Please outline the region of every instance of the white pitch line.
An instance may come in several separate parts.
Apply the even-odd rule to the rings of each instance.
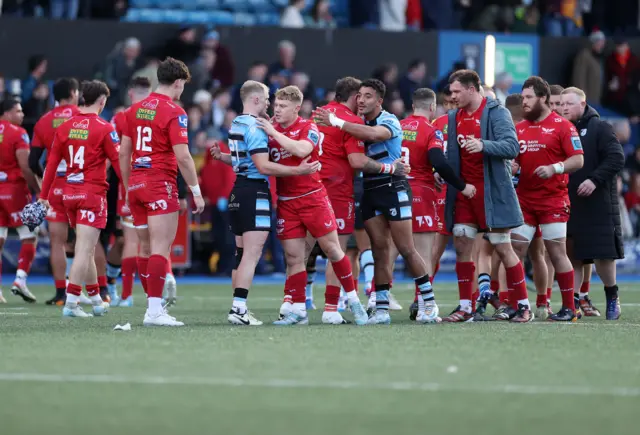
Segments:
[[[4,312],[0,311],[0,316],[4,315],[8,316],[12,315],[17,316],[27,316],[28,314],[29,313],[21,312]]]
[[[435,382],[429,383],[405,382],[400,381],[396,382],[377,383],[327,380],[262,379],[188,377],[140,376],[112,375],[73,375],[30,373],[0,373],[0,381],[13,382],[79,383],[158,385],[192,385],[214,387],[226,386],[237,387],[249,387],[283,389],[314,389],[370,390],[403,391],[485,393],[533,395],[565,395],[574,396],[597,395],[619,397],[640,397],[640,388],[629,387],[621,388],[597,388],[586,386],[550,386],[509,384],[481,386],[477,385],[455,385]]]

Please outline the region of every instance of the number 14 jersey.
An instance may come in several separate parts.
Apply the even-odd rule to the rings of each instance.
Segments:
[[[167,96],[155,93],[151,93],[149,97],[131,106],[125,113],[123,134],[131,139],[133,148],[132,159],[132,168],[130,184],[142,181],[167,181],[175,184],[178,169],[173,146],[181,144],[188,144],[188,119],[185,111]]]

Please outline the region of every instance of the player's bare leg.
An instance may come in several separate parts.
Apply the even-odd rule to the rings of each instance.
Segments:
[[[280,319],[273,324],[280,325],[308,324],[308,317],[306,309],[306,301],[305,290],[307,279],[306,266],[305,268],[306,260],[311,250],[305,238],[290,239],[282,240],[281,241],[285,256],[285,261],[287,268],[286,272],[287,276],[284,289],[285,295],[285,300],[280,310]]]
[[[491,292],[498,295],[498,306],[495,305],[496,298],[490,298],[490,300],[495,309],[495,311],[492,317],[497,320],[509,320],[511,316],[515,315],[516,308],[512,308],[509,304],[508,293],[508,288],[505,269],[497,252],[494,250],[492,255],[491,272]]]
[[[100,288],[100,294],[104,301],[110,303],[111,299],[107,289],[106,262],[107,263],[105,250],[100,240],[97,241],[94,257],[98,275],[98,284]]]
[[[365,293],[368,297],[371,292],[374,275],[374,262],[370,239],[366,231],[361,229],[354,232],[357,247],[360,253],[359,261],[364,275],[364,285]]]
[[[313,249],[306,261],[307,283],[305,289],[305,301],[307,310],[315,310],[316,307],[313,301],[313,289],[317,273],[316,266],[318,254]]]
[[[348,305],[354,316],[355,323],[358,325],[363,325],[367,323],[368,319],[366,312],[357,295],[354,278],[348,257],[343,253],[349,237],[343,237],[344,249],[341,245],[341,241],[336,231],[333,231],[317,239],[318,243],[320,247],[327,257],[328,261],[331,265],[331,272],[335,280],[330,282],[339,284],[332,287],[332,293],[327,295],[327,305],[333,305],[332,302],[335,302],[335,314],[330,314],[326,307],[323,316],[323,323],[338,324],[344,323],[339,321],[342,317],[337,311],[337,306],[339,295],[340,284],[346,293]],[[327,292],[328,294],[330,289],[328,280],[327,285]],[[329,274],[326,279],[330,279]]]
[[[108,306],[101,298],[97,280],[96,267],[94,258],[96,245],[98,241],[100,233],[99,229],[84,225],[78,224],[76,227],[76,236],[75,251],[76,255],[69,274],[69,283],[67,287],[67,293],[63,316],[68,317],[90,317],[90,315],[84,312],[78,305],[80,295],[82,288],[82,282],[86,283],[86,287],[93,306],[93,314],[97,316],[106,313]]]
[[[232,273],[232,281],[234,290],[232,307],[228,315],[228,321],[233,324],[242,325],[260,326],[264,323],[256,319],[249,311],[247,307],[247,300],[250,288],[254,278],[256,267],[262,254],[264,245],[269,235],[268,231],[249,231],[240,236],[236,236],[237,243],[236,254],[236,266]]]
[[[555,279],[555,270],[552,263],[548,253],[545,248],[545,261],[547,269],[547,281],[546,285],[547,289],[546,288],[547,296],[547,302],[550,307],[551,303],[552,293]],[[575,286],[574,286],[574,288],[580,288]]]
[[[395,271],[395,267],[396,261],[400,253],[398,249],[391,238],[391,235],[389,235],[390,239],[389,243],[390,247],[390,259],[389,259],[391,266],[392,276]],[[393,281],[390,282],[389,301],[389,311],[401,311],[402,307],[399,303],[392,291],[393,285]],[[372,304],[375,305],[375,298]],[[374,299],[376,294],[373,294]]]
[[[577,304],[585,317],[599,317],[601,314],[599,310],[593,305],[589,297],[590,285],[593,269],[593,264],[584,264],[582,272],[583,276],[582,283],[579,289]],[[613,281],[615,286],[615,277]],[[605,286],[609,286],[606,283]]]
[[[122,253],[122,263],[121,267],[122,271],[122,292],[120,302],[118,306],[123,307],[131,307],[133,304],[133,298],[132,294],[135,275],[137,271],[138,238],[136,229],[128,225],[123,225],[123,235],[124,243]]]
[[[548,252],[556,272],[556,276],[562,297],[562,307],[559,312],[549,317],[549,320],[556,321],[577,321],[574,297],[574,291],[575,279],[573,266],[567,254],[566,245],[566,224],[560,223],[550,223],[541,225],[545,246]]]
[[[36,298],[29,290],[27,286],[27,277],[34,259],[35,257],[37,240],[35,234],[29,230],[26,226],[21,226],[16,229],[21,242],[21,247],[18,258],[17,272],[11,289],[13,294],[21,297],[25,302],[32,303],[36,302]]]
[[[546,252],[541,236],[533,239],[528,249],[528,255],[533,267],[533,278],[537,296],[536,299],[536,317],[542,320],[546,320],[549,315],[553,314],[550,310],[547,300],[547,283],[548,273],[545,260]]]
[[[348,322],[343,319],[339,311],[345,308],[344,300],[341,296],[341,283],[333,269],[332,261],[327,261],[325,273],[326,284],[325,297],[325,305],[322,319],[323,323],[330,324],[344,324]],[[350,235],[338,235],[339,244],[342,251],[345,252]],[[307,272],[309,275],[309,267],[307,267]],[[354,276],[354,289],[355,287],[355,274]],[[307,301],[310,299],[307,293]],[[307,265],[310,264],[308,260]]]
[[[107,288],[111,301],[111,306],[115,306],[119,305],[120,297],[117,290],[117,279],[121,273],[122,258],[124,247],[124,235],[115,237],[114,243],[110,247],[106,257],[106,266]],[[121,229],[121,224],[118,220],[116,228]]]
[[[148,305],[143,324],[147,326],[183,326],[183,323],[168,315],[162,304],[162,295],[165,281],[171,246],[175,238],[178,225],[178,211],[167,214],[148,216],[148,259],[146,265],[138,264],[141,278],[146,274],[146,286],[148,298]],[[141,256],[143,246],[147,241],[139,234],[141,249]]]
[[[477,233],[477,228],[471,224],[455,224],[453,230],[454,242],[454,246],[456,253],[456,272],[458,280],[458,284],[460,303],[458,307],[453,310],[451,314],[443,319],[443,321],[452,323],[467,322],[473,321],[472,306],[472,302],[474,282],[475,265],[473,261],[473,250]]]
[[[48,222],[50,242],[50,262],[56,290],[56,295],[52,298],[46,301],[46,305],[53,305],[64,306],[66,295],[66,280],[67,260],[65,247],[68,236],[68,224],[60,222]]]
[[[433,263],[432,263],[434,278],[439,268],[439,264],[442,257],[450,240],[451,236],[439,233],[437,233],[435,237],[435,241],[433,246],[432,257]]]
[[[392,266],[390,262],[390,242],[389,229],[385,216],[379,215],[364,222],[366,231],[369,237],[371,244],[374,263],[374,278],[376,305],[376,310],[370,318],[370,323],[389,324],[390,320],[388,309],[390,284],[392,280]]]
[[[427,263],[421,256],[415,246],[412,230],[412,220],[390,221],[389,226],[392,240],[408,268],[409,272],[414,279],[415,285],[421,295],[418,299],[418,312],[415,320],[420,323],[436,323],[442,320],[438,317],[439,311],[435,298],[430,278],[431,266],[431,262]],[[430,248],[426,250],[430,253]]]

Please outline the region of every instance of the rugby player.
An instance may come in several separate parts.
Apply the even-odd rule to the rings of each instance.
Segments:
[[[392,276],[392,267],[390,259],[390,236],[402,256],[421,293],[416,321],[423,323],[434,323],[439,321],[439,313],[429,276],[427,266],[415,247],[412,233],[411,190],[404,175],[397,175],[395,161],[401,159],[402,133],[400,123],[396,117],[382,109],[382,104],[386,91],[386,86],[380,80],[370,79],[362,82],[358,95],[358,109],[365,119],[365,125],[349,122],[324,109],[317,109],[316,116],[322,124],[336,127],[364,141],[366,155],[383,166],[378,174],[364,173],[364,194],[362,204],[362,211],[366,229],[372,244],[374,260],[374,274],[376,297],[376,310],[369,320],[369,324],[389,324],[391,320],[389,314],[389,293]]]
[[[54,297],[46,301],[46,305],[56,305],[61,306],[65,304],[67,267],[72,262],[67,260],[67,242],[69,234],[69,225],[62,197],[65,184],[66,160],[61,160],[59,166],[55,168],[49,165],[47,170],[56,172],[56,177],[53,183],[47,214],[48,227],[50,240],[50,262],[56,290]],[[43,178],[43,172],[40,162],[43,152],[47,150],[47,162],[51,155],[51,150],[56,130],[65,121],[78,113],[79,87],[78,81],[73,78],[61,78],[53,85],[53,93],[54,99],[59,105],[41,117],[35,125],[29,160],[29,165],[34,174]],[[70,258],[73,258],[73,249],[68,249]],[[90,301],[85,300],[81,303]]]
[[[71,118],[57,129],[51,149],[50,164],[56,168],[63,159],[66,163],[65,184],[63,191],[63,204],[70,226],[76,230],[75,257],[70,271],[65,304],[63,310],[63,316],[84,318],[92,316],[84,312],[78,304],[83,282],[93,306],[93,315],[98,316],[105,314],[109,305],[101,297],[94,257],[101,230],[106,226],[107,215],[106,196],[108,185],[106,178],[106,159],[108,158],[119,174],[118,161],[119,138],[112,125],[99,117],[110,94],[108,87],[105,83],[96,80],[81,83],[84,102],[79,113]],[[50,192],[57,174],[52,171],[47,171],[44,177],[40,201],[48,208],[50,196],[56,196]]]
[[[36,298],[29,290],[26,282],[36,251],[36,234],[30,231],[22,222],[20,218],[20,213],[25,206],[31,202],[31,194],[30,189],[37,194],[40,190],[34,175],[29,168],[29,137],[25,129],[20,126],[25,116],[20,103],[17,99],[8,98],[0,102],[0,277],[1,275],[2,253],[9,228],[14,228],[17,232],[21,242],[15,279],[11,289],[12,293],[20,297],[25,301],[31,303],[36,302]],[[5,299],[0,288],[0,303],[6,303]]]
[[[194,163],[188,148],[188,119],[184,110],[173,101],[179,99],[191,75],[184,62],[168,57],[158,65],[157,75],[159,87],[145,99],[131,106],[125,115],[126,130],[123,136],[120,151],[121,180],[127,189],[128,203],[138,235],[140,250],[137,263],[140,279],[147,294],[148,307],[142,323],[146,326],[183,326],[184,324],[168,314],[161,303],[168,266],[171,246],[177,231],[179,206],[177,181],[178,167],[193,195],[197,215],[203,211],[204,203]]]
[[[257,265],[261,257],[264,245],[271,230],[271,208],[272,200],[267,177],[274,175],[280,177],[307,175],[318,171],[320,165],[318,161],[310,163],[310,158],[304,159],[298,166],[289,166],[269,161],[268,135],[258,125],[258,118],[267,118],[266,111],[269,105],[269,88],[260,82],[248,80],[244,83],[240,90],[240,96],[243,103],[243,113],[233,120],[229,134],[229,142],[230,154],[222,154],[217,143],[210,150],[212,157],[234,167],[236,178],[229,202],[231,229],[235,236],[236,246],[235,264],[232,274],[232,285],[234,290],[232,307],[228,315],[228,320],[231,324],[258,326],[264,324],[247,309],[247,299]]]
[[[291,310],[281,319],[274,323],[280,325],[308,324],[308,317],[306,307],[305,288],[307,280],[305,264],[311,245],[307,240],[307,232],[316,240],[332,265],[334,271],[348,298],[349,306],[354,316],[356,324],[361,325],[367,323],[367,313],[357,297],[351,264],[341,248],[338,236],[336,219],[328,196],[319,174],[313,174],[276,179],[278,200],[277,207],[278,218],[276,231],[284,249],[287,266],[287,279],[285,283],[285,292],[291,296],[292,304]],[[302,92],[296,86],[287,86],[277,91],[274,106],[274,117],[275,125],[264,119],[258,119],[258,125],[270,136],[269,149],[271,160],[286,166],[298,166],[302,160],[311,157],[310,162],[317,161],[322,145],[322,138],[315,123],[301,118],[298,114],[303,98]]]
[[[535,75],[525,81],[522,88],[524,120],[516,125],[520,147],[520,153],[517,159],[520,169],[520,178],[517,189],[518,197],[524,217],[524,224],[512,231],[512,241],[514,249],[519,257],[523,257],[539,226],[546,247],[554,267],[562,298],[562,308],[555,314],[550,316],[547,320],[572,322],[577,320],[573,294],[574,282],[574,271],[566,251],[566,232],[569,215],[568,174],[581,168],[584,161],[580,138],[573,124],[550,109],[549,104],[550,92],[548,83]]]
[[[518,302],[518,311],[512,322],[527,322],[533,319],[528,298],[523,267],[511,246],[509,229],[522,225],[522,216],[511,180],[511,171],[507,161],[517,157],[519,148],[514,126],[509,111],[493,99],[487,99],[480,94],[480,80],[478,74],[471,70],[460,70],[452,74],[449,79],[450,88],[458,109],[449,113],[447,157],[450,164],[466,183],[471,183],[477,187],[477,194],[470,199],[453,191],[447,192],[446,217],[447,229],[452,229],[456,251],[456,268],[460,298],[460,305],[445,320],[449,322],[465,322],[473,320],[472,307],[473,279],[475,268],[471,255],[478,230],[488,232],[487,238],[501,257],[506,269],[508,284],[514,291],[514,296]]]

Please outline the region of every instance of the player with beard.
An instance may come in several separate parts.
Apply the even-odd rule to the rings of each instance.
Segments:
[[[79,113],[57,129],[51,149],[50,163],[57,167],[61,160],[66,160],[65,185],[63,191],[63,202],[70,226],[76,230],[76,240],[75,247],[77,255],[71,267],[63,316],[86,318],[92,316],[83,311],[78,304],[83,282],[92,302],[94,316],[104,315],[109,305],[101,298],[94,256],[101,229],[105,228],[107,218],[106,193],[108,186],[106,178],[106,159],[109,159],[119,175],[118,160],[119,139],[112,125],[98,117],[105,106],[110,93],[106,84],[99,81],[91,81],[82,83],[84,103]],[[57,173],[48,170],[43,181],[40,202],[48,208],[51,188]]]
[[[486,99],[480,93],[480,80],[476,71],[462,70],[452,74],[449,79],[452,95],[458,109],[449,113],[447,156],[449,163],[465,182],[475,184],[478,194],[470,199],[453,191],[447,192],[446,215],[447,228],[453,231],[456,250],[456,268],[460,298],[460,305],[445,320],[449,322],[467,322],[473,320],[472,308],[473,280],[475,268],[472,255],[473,247],[478,231],[486,231],[488,240],[495,248],[506,268],[508,284],[514,289],[514,294],[518,302],[518,312],[511,321],[521,323],[532,321],[533,317],[528,298],[523,268],[510,243],[510,229],[522,225],[523,221],[515,191],[511,182],[511,170],[508,161],[518,157],[518,143],[514,126],[509,111],[493,99]]]
[[[524,216],[524,224],[512,231],[512,241],[514,249],[520,258],[524,257],[527,248],[539,225],[545,245],[554,266],[562,298],[562,307],[558,313],[550,316],[547,320],[570,322],[577,320],[573,294],[574,280],[574,271],[566,251],[567,222],[569,218],[568,174],[581,168],[584,161],[580,139],[574,125],[551,110],[548,104],[550,95],[549,87],[546,81],[535,75],[525,81],[522,88],[524,120],[517,125],[520,153],[517,159],[520,166],[520,179],[517,190],[519,202]]]
[[[16,276],[11,289],[12,293],[20,297],[25,301],[31,303],[36,302],[36,298],[29,290],[26,282],[36,251],[37,235],[24,226],[20,218],[20,213],[26,205],[31,202],[31,194],[30,189],[39,194],[39,186],[28,164],[29,148],[29,137],[25,129],[21,127],[24,117],[24,113],[19,100],[8,98],[0,102],[0,277],[1,275],[2,253],[9,228],[15,228],[22,244],[19,252]],[[5,299],[0,288],[0,303],[6,303]]]
[[[122,289],[122,294],[120,298],[115,300],[112,297],[111,306],[126,307],[131,307],[133,304],[133,298],[132,293],[135,275],[137,272],[137,258],[139,246],[137,234],[129,208],[126,202],[126,193],[123,182],[119,182],[118,195],[117,214],[120,218],[120,222],[123,234],[123,243],[121,257]],[[151,92],[151,83],[146,77],[134,77],[129,84],[128,95],[133,105],[147,98]],[[123,137],[126,130],[126,113],[129,108],[115,114],[111,121],[119,137]]]
[[[277,210],[278,217],[276,230],[284,248],[287,267],[287,278],[285,284],[285,294],[291,296],[292,306],[288,313],[280,312],[285,316],[274,323],[278,325],[308,324],[308,317],[306,307],[305,288],[307,281],[305,262],[308,253],[307,233],[316,240],[330,262],[347,296],[350,308],[358,325],[367,324],[367,313],[357,297],[351,264],[341,248],[338,236],[336,219],[328,196],[319,174],[312,174],[276,179],[278,199]],[[296,86],[288,86],[277,90],[274,106],[275,125],[264,119],[258,119],[258,125],[270,136],[269,149],[271,160],[286,166],[297,166],[305,159],[311,158],[311,162],[317,161],[322,144],[322,137],[315,123],[300,118],[298,114],[303,98],[302,92]]]
[[[66,292],[67,255],[65,253],[68,236],[68,221],[62,199],[65,180],[66,163],[63,159],[57,169],[49,166],[48,170],[57,172],[52,187],[52,194],[49,202],[50,206],[47,212],[47,217],[50,240],[50,262],[56,290],[54,297],[46,301],[46,305],[64,305]],[[29,165],[34,174],[43,178],[43,171],[39,161],[46,149],[48,157],[51,155],[51,148],[56,130],[65,121],[78,113],[79,87],[78,81],[73,78],[62,78],[55,82],[53,89],[54,100],[58,102],[58,106],[45,114],[35,124],[29,160]],[[89,302],[87,299],[81,302]]]
[[[401,158],[402,134],[400,123],[396,117],[382,109],[382,104],[386,91],[386,86],[378,80],[368,79],[361,84],[358,95],[358,109],[365,119],[365,125],[345,121],[334,114],[322,109],[317,109],[316,116],[322,124],[336,127],[364,141],[366,155],[381,164],[382,168],[379,174],[364,173],[364,194],[362,204],[362,211],[366,229],[372,244],[374,260],[374,273],[376,297],[376,310],[369,320],[369,324],[389,324],[391,320],[389,314],[389,294],[392,272],[389,241],[390,236],[403,258],[421,293],[416,321],[423,323],[434,323],[440,321],[439,312],[431,284],[427,266],[415,247],[412,232],[411,190],[405,177],[395,174],[395,161]]]

